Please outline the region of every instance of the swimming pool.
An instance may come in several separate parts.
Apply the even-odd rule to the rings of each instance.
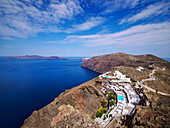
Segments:
[[[105,78],[109,78],[109,76],[105,76]]]
[[[123,96],[122,95],[118,95],[118,100],[123,101]]]

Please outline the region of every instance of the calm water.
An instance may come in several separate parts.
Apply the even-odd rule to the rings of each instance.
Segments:
[[[168,61],[169,62],[170,62],[170,58],[163,58],[163,59]]]
[[[20,127],[23,123],[24,119],[31,115],[32,111],[40,109],[52,101],[62,92],[89,80],[99,75],[99,74],[89,70],[79,67],[82,63],[79,59],[59,60],[6,60],[0,59],[0,128],[16,128]]]

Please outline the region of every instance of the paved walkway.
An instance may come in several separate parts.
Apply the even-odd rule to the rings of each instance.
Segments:
[[[152,92],[156,93],[156,90],[153,89],[143,84],[144,82],[148,81],[155,80],[155,77],[153,75],[155,72],[155,70],[152,70],[152,73],[149,74],[150,78],[141,80],[140,83],[138,80],[137,83],[139,86],[140,84],[142,88],[143,87]],[[165,93],[158,91],[157,93],[162,95],[169,96],[170,96],[170,94]]]

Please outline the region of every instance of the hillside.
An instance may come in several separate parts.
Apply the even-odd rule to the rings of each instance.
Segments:
[[[118,66],[114,68],[113,67],[112,71],[119,70],[120,72],[133,79],[136,81],[148,78],[150,76],[148,75],[150,71],[151,70],[145,69],[145,71],[141,72],[137,70],[133,67],[122,66]]]
[[[50,128],[67,127],[80,127],[81,125],[81,128],[92,127],[100,128],[101,127],[98,123],[91,119],[93,114],[94,114],[101,105],[101,101],[105,99],[104,95],[94,86],[95,82],[94,78],[93,80],[87,82],[79,86],[75,87],[70,90],[68,90],[61,94],[51,103],[45,107],[37,111],[34,111],[30,117],[25,120],[23,125],[22,128],[47,128],[52,127]]]
[[[126,66],[135,67],[139,66],[146,67],[151,64],[156,63],[166,63],[168,62],[164,60],[155,56],[150,54],[140,55],[131,55],[123,53],[116,53],[112,54],[109,54],[98,56],[93,57],[90,59],[84,62],[81,66],[100,73],[104,73],[104,72],[112,70],[115,66]]]
[[[146,84],[150,87],[156,90],[166,93],[170,94],[170,67],[169,65],[170,63],[166,64],[166,65],[164,64],[160,65],[155,65],[157,66],[157,70],[155,74],[154,75],[156,79],[155,81],[148,81],[144,83]],[[158,67],[159,66],[159,69]]]

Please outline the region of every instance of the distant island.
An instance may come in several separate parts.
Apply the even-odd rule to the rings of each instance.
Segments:
[[[58,59],[62,60],[60,59],[64,60],[69,58],[60,57],[56,56],[51,56],[47,57],[35,55],[26,55],[24,56],[11,56],[3,58],[4,59],[40,59],[53,60],[60,60]]]

